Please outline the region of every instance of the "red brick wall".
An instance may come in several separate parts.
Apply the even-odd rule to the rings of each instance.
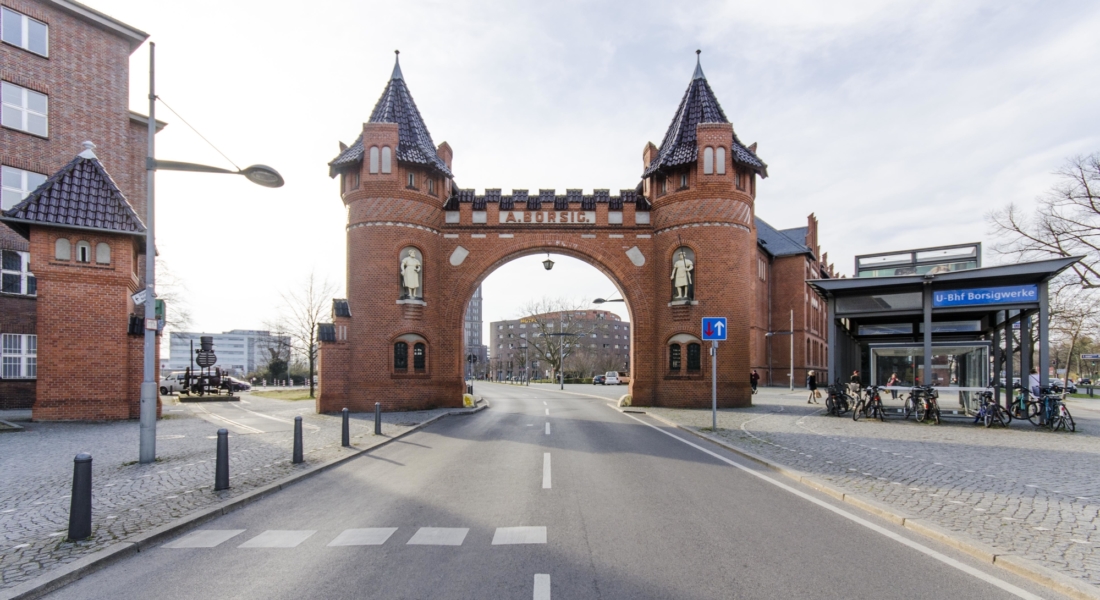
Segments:
[[[35,297],[0,294],[0,333],[35,334],[37,301]],[[0,410],[7,409],[26,409],[31,407],[35,399],[36,380],[0,380]]]

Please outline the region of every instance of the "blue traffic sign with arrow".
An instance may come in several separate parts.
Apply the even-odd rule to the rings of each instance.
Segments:
[[[706,341],[726,341],[727,337],[727,319],[724,317],[704,317],[702,320],[702,339]]]

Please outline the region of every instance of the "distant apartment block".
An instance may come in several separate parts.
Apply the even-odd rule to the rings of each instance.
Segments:
[[[290,337],[274,335],[269,331],[259,330],[232,330],[224,333],[174,332],[170,333],[169,357],[167,363],[169,371],[182,371],[193,365],[191,361],[191,348],[199,349],[201,336],[209,336],[213,338],[214,350],[217,360],[214,366],[225,370],[234,375],[241,376],[257,371],[267,365],[271,358],[271,349],[285,353],[285,349],[290,345]]]

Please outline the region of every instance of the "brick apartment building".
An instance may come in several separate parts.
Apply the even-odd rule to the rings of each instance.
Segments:
[[[398,65],[355,141],[329,163],[331,176],[340,178],[341,198],[347,209],[348,298],[334,301],[333,323],[321,327],[319,411],[368,410],[379,400],[387,411],[459,405],[464,388],[463,323],[470,298],[484,279],[498,267],[518,257],[549,252],[571,256],[594,265],[610,278],[630,307],[630,392],[637,405],[710,406],[711,365],[699,336],[702,316],[725,316],[729,318],[728,340],[720,346],[716,375],[719,407],[750,405],[749,371],[780,364],[776,332],[786,331],[791,309],[795,309],[795,367],[799,377],[821,358],[824,329],[806,279],[832,275],[817,244],[817,223],[811,215],[807,227],[778,231],[755,217],[758,180],[767,176],[767,165],[756,155],[757,144],[742,144],[698,64],[660,146],[648,142],[643,149],[641,180],[613,195],[610,190],[515,190],[485,189],[483,193],[457,187],[451,168],[454,151],[446,141],[435,146]]]
[[[608,371],[628,371],[630,352],[630,323],[613,313],[601,310],[577,310],[526,316],[519,319],[491,322],[489,338],[491,374],[497,380],[523,377],[525,366],[530,361],[530,378],[540,378],[552,375],[551,366],[541,355],[550,352],[555,358],[560,349],[565,349],[564,368],[567,374],[587,377]],[[540,333],[559,332],[574,334],[563,339],[560,348],[557,339],[540,337]]]
[[[72,0],[0,0],[0,166],[3,186],[0,248],[3,258],[3,287],[0,293],[0,336],[3,340],[0,379],[0,408],[33,408],[33,419],[103,419],[136,417],[141,377],[141,338],[127,335],[134,307],[128,295],[143,285],[145,188],[146,118],[129,110],[129,57],[148,36],[143,32]]]

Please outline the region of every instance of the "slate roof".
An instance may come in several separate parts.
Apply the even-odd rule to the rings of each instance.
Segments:
[[[449,177],[454,176],[438,155],[436,147],[403,78],[399,63],[395,61],[395,65],[391,78],[374,108],[368,122],[373,123],[397,123],[399,128],[399,143],[396,152],[396,160],[420,165],[435,169]],[[329,163],[330,169],[330,177],[334,177],[341,167],[362,163],[364,152],[362,133],[355,142]]]
[[[23,235],[27,234],[30,225],[44,225],[68,228],[94,230],[133,235],[144,235],[146,231],[145,225],[131,207],[120,190],[89,147],[54,174],[22,201],[0,215],[1,220]]]
[[[327,323],[319,323],[318,325],[317,338],[319,342],[336,342],[335,324]]]
[[[348,300],[344,299],[333,299],[333,314],[334,318],[339,317],[345,317],[350,318],[351,316]]]
[[[806,227],[783,230],[777,230],[757,216],[755,220],[759,245],[773,257],[779,257],[803,254],[813,254],[812,249],[805,245]]]
[[[698,149],[696,145],[696,125],[700,123],[729,123],[702,70],[698,61],[691,81],[658,150],[657,156],[643,172],[642,177],[644,178],[663,168],[670,168],[692,163],[698,161]],[[763,177],[767,177],[767,165],[739,141],[735,132],[731,141],[731,157],[733,161],[754,170]]]

